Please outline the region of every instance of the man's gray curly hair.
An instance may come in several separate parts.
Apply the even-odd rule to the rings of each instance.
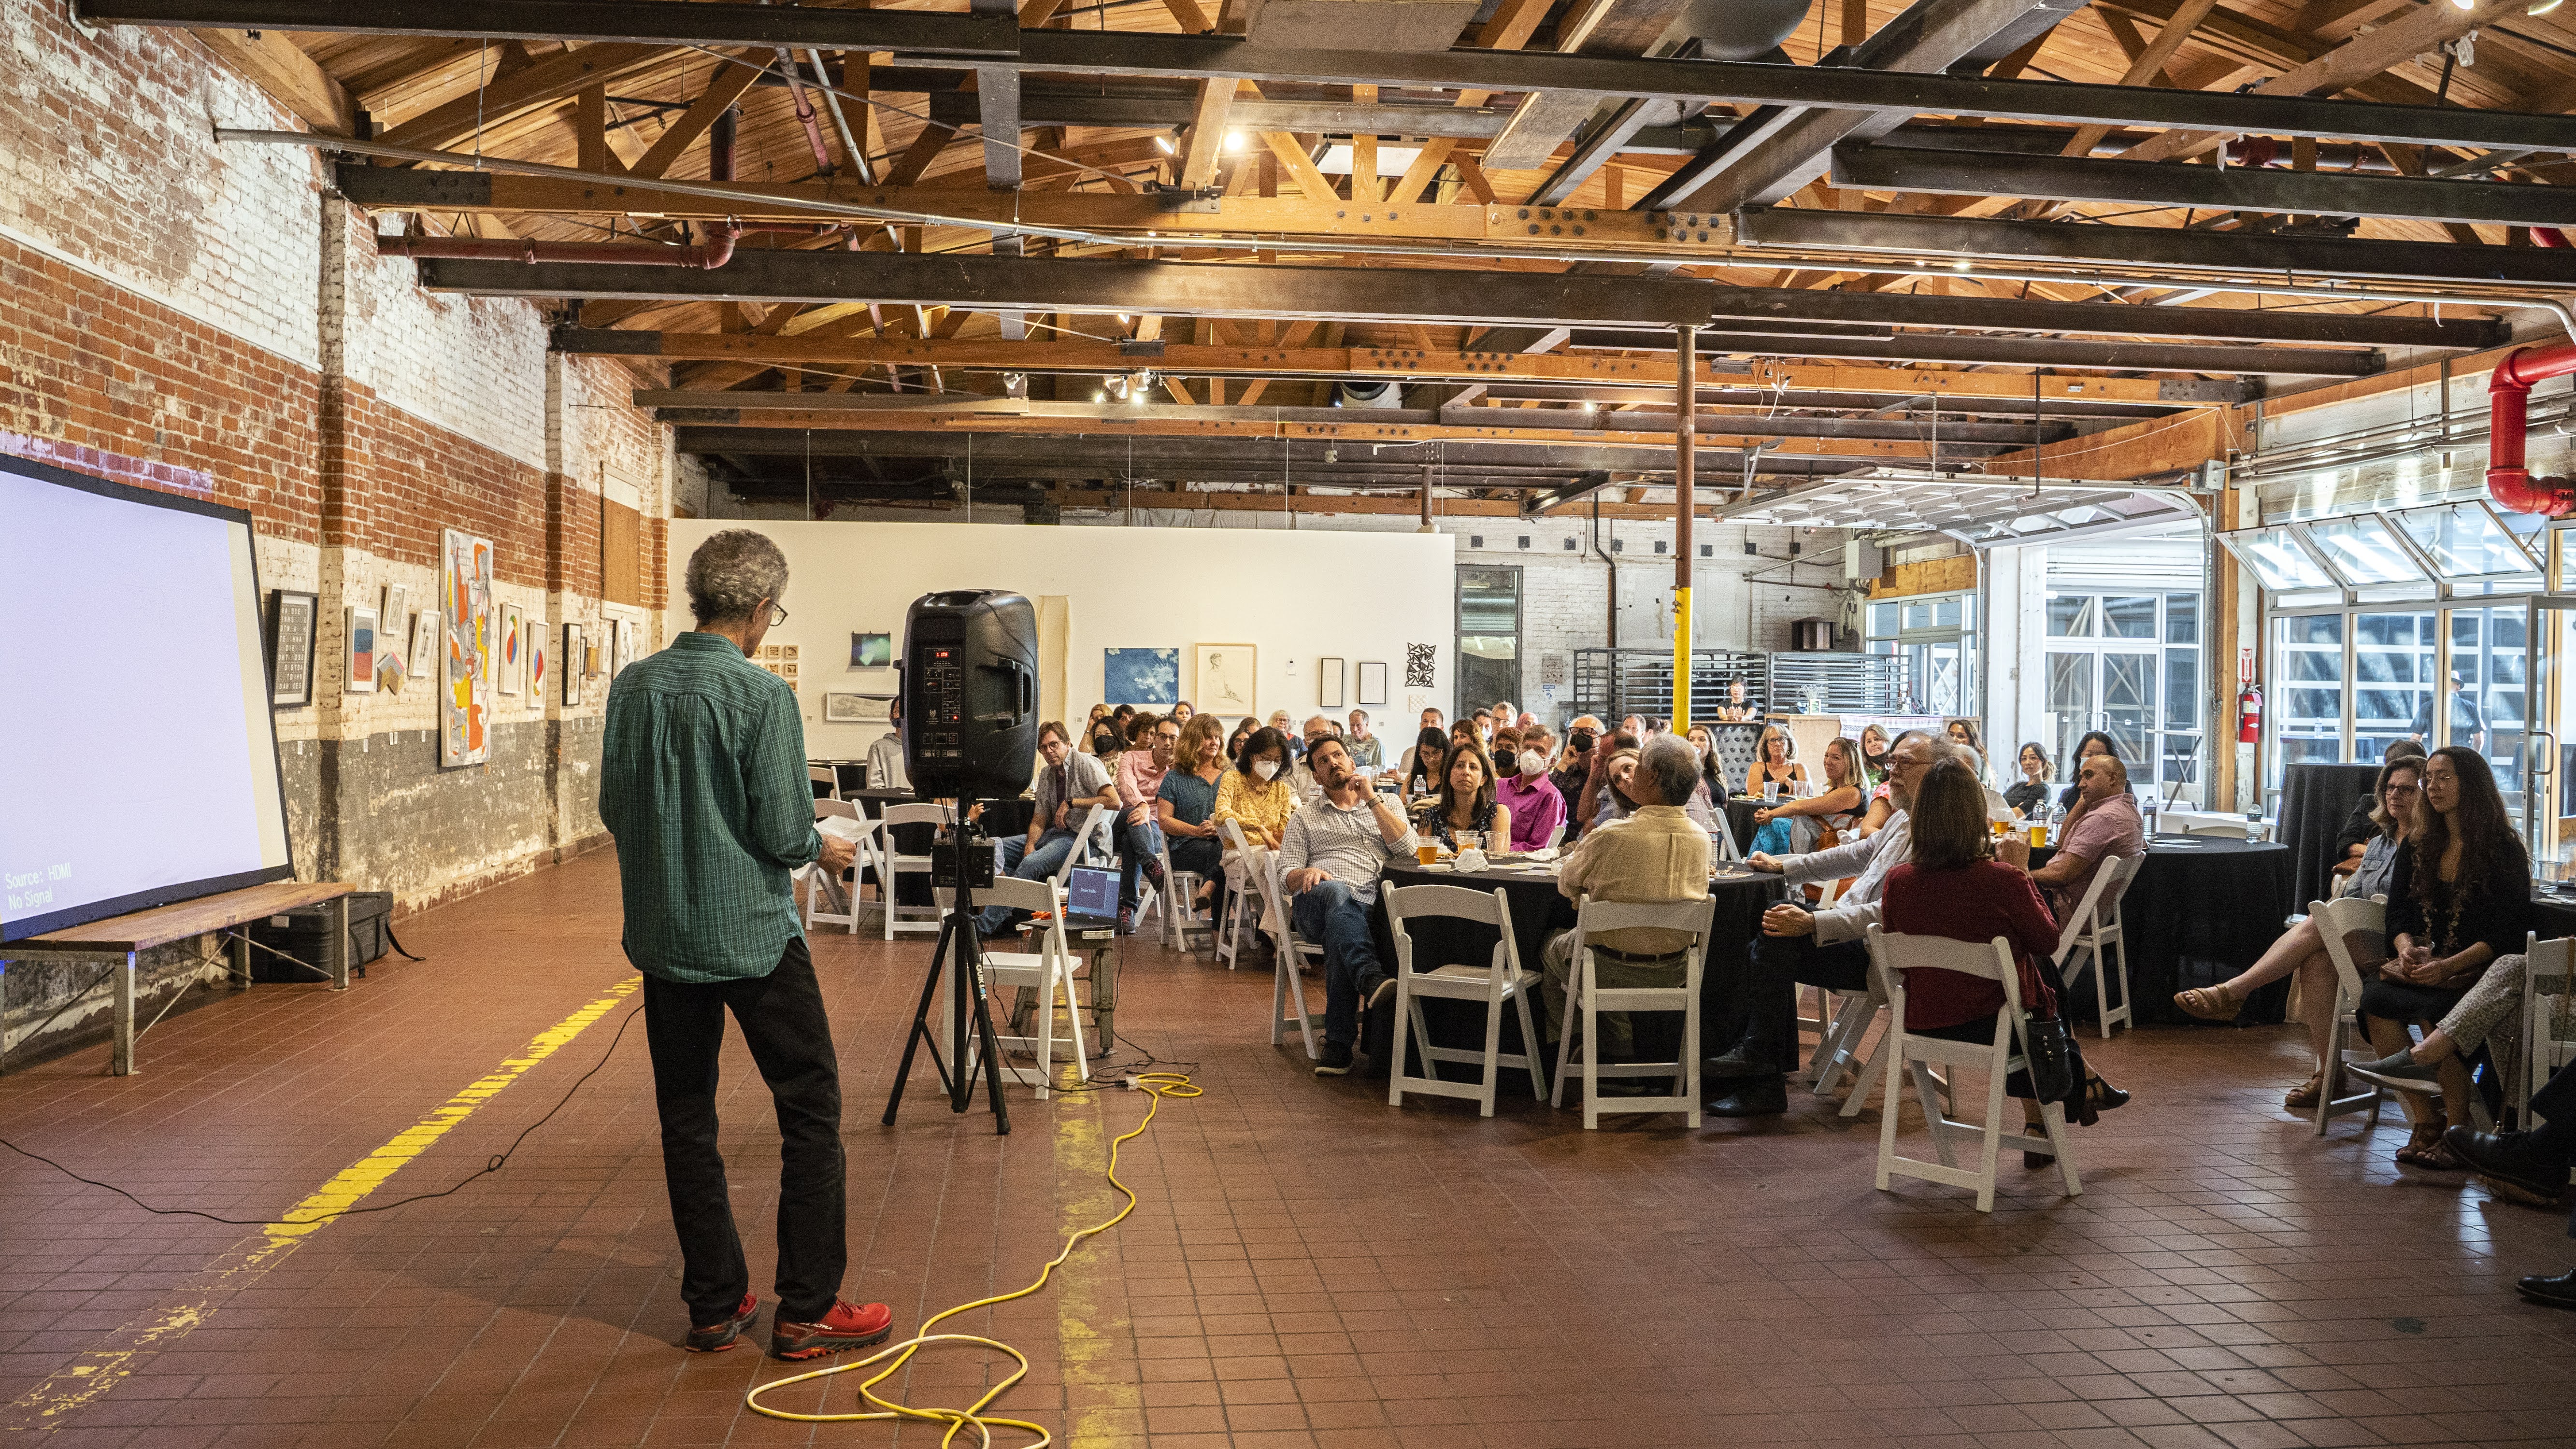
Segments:
[[[788,579],[788,564],[781,549],[768,536],[750,529],[727,529],[709,537],[693,552],[685,575],[685,587],[694,617],[701,627],[748,618],[761,599],[780,600]]]

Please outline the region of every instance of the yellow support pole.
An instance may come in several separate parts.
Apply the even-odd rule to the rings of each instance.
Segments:
[[[1695,398],[1696,387],[1695,326],[1677,328],[1677,365],[1675,455],[1675,571],[1673,622],[1673,698],[1671,728],[1676,733],[1686,733],[1691,723],[1693,619],[1692,611],[1693,529],[1695,506]]]

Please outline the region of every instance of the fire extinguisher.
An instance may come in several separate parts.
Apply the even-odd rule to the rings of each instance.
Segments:
[[[2245,744],[2259,743],[2262,726],[2262,694],[2258,688],[2249,683],[2238,695],[2237,704],[2240,720],[2238,742]]]

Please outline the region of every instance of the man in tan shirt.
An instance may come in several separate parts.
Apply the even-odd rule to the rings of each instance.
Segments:
[[[1684,739],[1667,734],[1647,739],[1627,789],[1637,806],[1635,812],[1585,835],[1559,874],[1560,889],[1568,898],[1620,903],[1702,902],[1709,898],[1711,837],[1682,810],[1698,782],[1696,757]],[[1670,930],[1634,928],[1606,933],[1590,942],[1595,958],[1595,981],[1603,989],[1673,987],[1685,980],[1688,937]],[[1549,940],[1542,962],[1546,1030],[1553,1036],[1561,1026],[1573,963],[1574,932],[1565,930]],[[1601,1052],[1625,1054],[1631,1047],[1631,1028],[1625,1011],[1600,1015]]]

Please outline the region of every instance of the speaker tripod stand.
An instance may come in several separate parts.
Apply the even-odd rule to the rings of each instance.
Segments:
[[[969,818],[969,802],[959,801],[957,822],[943,830],[933,846],[933,884],[953,886],[954,894],[935,945],[906,1044],[882,1120],[889,1127],[895,1121],[917,1050],[925,1045],[955,1113],[964,1113],[971,1106],[976,1074],[970,1059],[969,1040],[980,1050],[985,1082],[998,1136],[1009,1134],[1010,1126],[1001,1073],[1001,1056],[990,1012],[972,896],[974,884],[991,885],[994,863],[988,840]],[[942,1056],[933,1024],[937,995],[944,972],[950,976],[950,1038],[953,1061]]]

